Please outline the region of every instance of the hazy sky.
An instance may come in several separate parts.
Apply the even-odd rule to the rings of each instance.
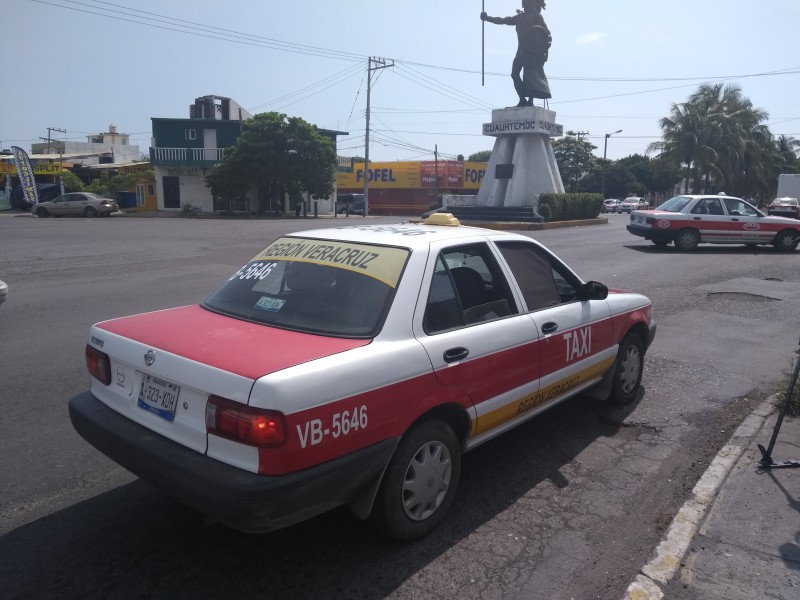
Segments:
[[[151,118],[186,118],[195,97],[212,94],[232,98],[251,112],[280,111],[322,127],[351,133],[339,139],[339,155],[364,155],[367,58],[373,55],[395,65],[373,73],[370,159],[376,160],[432,160],[435,146],[443,159],[492,148],[493,138],[481,136],[481,124],[491,121],[491,109],[514,105],[517,100],[508,72],[517,46],[514,27],[485,24],[485,85],[481,85],[482,45],[481,2],[470,0],[290,0],[0,0],[5,71],[0,99],[0,148],[18,145],[26,149],[48,135],[48,126],[68,131],[51,133],[55,139],[85,140],[86,135],[105,131],[112,122],[145,152],[150,144]],[[609,139],[607,156],[614,159],[641,152],[660,135],[658,120],[667,115],[672,104],[683,102],[702,82],[723,82],[739,86],[756,107],[768,111],[771,132],[800,137],[800,0],[549,0],[543,14],[554,39],[546,69],[553,96],[549,105],[565,129],[584,132],[602,157],[605,133],[623,130]],[[485,10],[492,16],[511,16],[521,3],[514,0],[485,0]]]

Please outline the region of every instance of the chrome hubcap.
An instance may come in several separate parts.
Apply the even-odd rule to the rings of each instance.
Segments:
[[[451,471],[451,459],[449,451],[445,445],[437,441],[433,441],[425,444],[419,449],[408,465],[402,487],[402,501],[405,514],[414,521],[421,521],[431,516],[438,508],[444,499],[450,483]]]

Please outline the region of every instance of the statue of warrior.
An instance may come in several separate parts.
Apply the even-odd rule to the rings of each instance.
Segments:
[[[547,60],[552,39],[541,13],[545,6],[545,0],[522,0],[523,10],[518,10],[516,15],[509,17],[491,17],[485,12],[481,12],[481,20],[496,24],[514,25],[518,36],[518,49],[512,64],[511,76],[519,99],[517,106],[532,106],[534,98],[547,99],[551,98],[550,88],[544,72],[544,64]]]

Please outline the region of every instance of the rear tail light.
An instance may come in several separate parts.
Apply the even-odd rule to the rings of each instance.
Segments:
[[[276,411],[254,408],[212,394],[208,399],[206,407],[206,428],[208,433],[257,447],[273,447],[283,445],[286,441],[287,426],[284,415]]]
[[[108,355],[98,350],[91,346],[86,345],[85,358],[87,367],[92,377],[93,377],[105,385],[111,384],[111,375],[110,360]]]

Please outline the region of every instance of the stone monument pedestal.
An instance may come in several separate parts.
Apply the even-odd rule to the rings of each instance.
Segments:
[[[555,112],[539,107],[516,107],[492,110],[492,122],[483,125],[483,134],[497,137],[475,204],[481,207],[531,207],[533,214],[538,216],[538,198],[540,194],[549,192],[564,193],[564,188],[554,154],[550,138],[563,135],[563,126],[555,123]]]

